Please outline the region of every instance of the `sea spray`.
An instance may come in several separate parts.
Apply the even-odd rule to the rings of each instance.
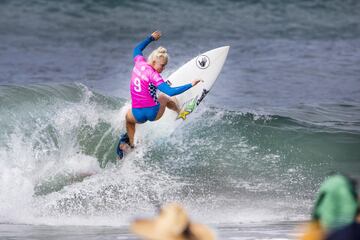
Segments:
[[[274,221],[303,218],[310,209],[313,195],[322,179],[329,172],[342,166],[346,171],[356,173],[355,165],[342,164],[353,162],[359,154],[357,147],[360,141],[356,123],[349,131],[351,122],[322,125],[310,118],[304,119],[266,113],[254,110],[242,111],[228,110],[203,104],[188,120],[173,128],[166,128],[150,133],[143,126],[138,128],[138,134],[144,139],[137,143],[136,149],[121,162],[116,161],[115,149],[119,134],[125,131],[124,118],[129,105],[127,100],[105,96],[90,90],[83,84],[30,85],[26,87],[8,86],[0,88],[0,92],[7,100],[16,99],[16,104],[2,105],[1,117],[0,180],[2,205],[0,215],[3,222],[20,223],[72,224],[109,225],[126,224],[133,216],[156,211],[159,206],[170,201],[182,202],[194,213],[196,218],[209,222]],[[313,115],[323,114],[313,107]],[[113,219],[119,220],[114,224]]]

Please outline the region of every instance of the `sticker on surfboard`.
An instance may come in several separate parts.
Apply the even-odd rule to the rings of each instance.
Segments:
[[[180,119],[186,120],[187,115],[188,115],[194,111],[195,109],[201,102],[209,92],[208,90],[204,89],[203,90],[202,94],[199,99],[198,96],[195,97],[188,101],[184,103],[179,114],[178,115],[176,119]]]
[[[196,60],[196,63],[197,67],[201,69],[205,69],[210,65],[210,61],[209,57],[203,54],[199,56],[198,56]]]

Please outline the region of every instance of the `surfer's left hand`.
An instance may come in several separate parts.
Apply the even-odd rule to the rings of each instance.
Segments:
[[[203,82],[203,80],[199,79],[195,79],[193,80],[192,81],[192,86],[194,86],[198,84],[199,82]]]
[[[151,35],[155,40],[156,42],[159,38],[160,40],[161,34],[161,32],[160,31],[156,31],[151,34]]]

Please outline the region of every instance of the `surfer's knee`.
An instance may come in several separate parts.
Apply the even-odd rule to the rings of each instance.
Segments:
[[[164,94],[159,94],[158,98],[158,102],[162,105],[165,105],[165,107],[170,100],[171,102],[171,99],[167,96]]]
[[[166,107],[174,111],[179,112],[180,110],[178,106],[178,105],[177,101],[173,98],[169,97],[165,95],[163,95],[159,101],[159,102],[161,106],[165,110]]]

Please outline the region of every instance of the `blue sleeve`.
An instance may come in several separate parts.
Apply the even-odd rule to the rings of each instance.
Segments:
[[[143,55],[142,52],[150,42],[154,41],[154,38],[151,36],[148,37],[137,45],[134,49],[133,54],[133,58],[134,58],[139,55]]]
[[[170,87],[167,83],[163,82],[165,83],[161,83],[158,87],[159,90],[166,94],[170,96],[173,96],[178,95],[184,92],[192,87],[192,83],[177,87]]]

